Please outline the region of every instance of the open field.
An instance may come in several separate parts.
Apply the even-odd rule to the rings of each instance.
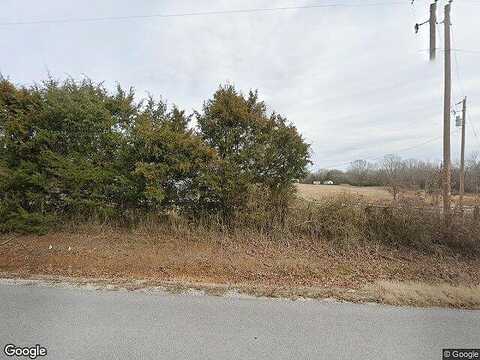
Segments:
[[[303,198],[307,200],[321,200],[327,197],[336,196],[341,194],[345,194],[359,196],[368,202],[379,203],[390,202],[393,198],[386,188],[382,187],[360,187],[348,185],[322,185],[300,184],[296,184],[298,190],[298,194]],[[412,191],[401,192],[400,196],[411,198],[418,198],[426,201],[432,205],[441,201],[441,197],[439,195],[436,200],[434,197],[426,195],[424,191]],[[480,204],[480,198],[474,194],[466,194],[464,197],[464,204],[467,206],[472,206]],[[459,199],[458,195],[453,195],[452,199],[454,203],[458,203]]]
[[[92,281],[103,278],[106,284],[117,283],[125,287],[152,286],[167,286],[172,289],[199,288],[221,294],[233,288],[246,293],[257,295],[292,297],[304,296],[316,298],[332,297],[352,301],[375,301],[399,305],[444,306],[463,308],[480,308],[480,261],[472,257],[464,258],[440,252],[427,254],[409,249],[394,250],[376,246],[351,247],[340,251],[324,242],[283,243],[242,234],[237,236],[214,233],[172,232],[147,228],[131,231],[115,229],[108,227],[80,227],[73,231],[64,231],[41,236],[28,235],[6,236],[0,237],[0,270],[2,277],[28,278],[41,276],[52,277],[64,277]]]
[[[321,185],[301,184],[297,184],[298,193],[302,197],[308,200],[320,200],[326,197],[337,196],[335,195],[346,194],[360,196],[364,198],[368,201],[387,201],[392,199],[392,195],[383,187],[356,187],[348,185]]]

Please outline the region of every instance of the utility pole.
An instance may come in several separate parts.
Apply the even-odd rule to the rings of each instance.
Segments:
[[[463,214],[463,199],[465,188],[465,139],[466,115],[467,97],[465,96],[462,102],[462,120],[461,124],[462,128],[461,149],[461,154],[460,175],[459,198],[459,204],[461,213]]]
[[[430,16],[429,20],[430,30],[430,61],[431,61],[435,60],[436,54],[436,25],[437,21],[436,14],[437,5],[436,1],[430,5]]]
[[[450,28],[451,24],[450,17],[451,4],[453,0],[449,0],[448,4],[445,5],[444,28],[444,38],[445,42],[444,47],[444,111],[443,138],[443,168],[442,173],[443,211],[446,225],[449,226],[451,217],[451,146],[450,138],[451,104],[451,35]],[[437,0],[430,5],[430,19],[422,23],[415,24],[415,32],[418,33],[421,26],[428,23],[430,24],[430,60],[434,60],[436,52],[436,16]]]
[[[436,29],[437,19],[436,15],[437,5],[437,0],[435,0],[435,2],[430,5],[430,15],[429,20],[426,21],[422,23],[416,23],[415,26],[415,33],[419,33],[420,27],[428,23],[429,24],[430,32],[430,50],[429,48],[430,56],[430,61],[431,61],[435,60],[436,54]],[[412,4],[413,6],[413,2],[412,0]]]
[[[444,77],[444,127],[443,131],[444,135],[443,144],[443,166],[444,170],[443,183],[443,208],[445,220],[447,225],[450,225],[451,201],[451,146],[450,137],[451,93],[451,36],[450,28],[451,24],[450,20],[451,0],[445,7],[444,30],[444,38],[445,42],[444,47],[444,68],[445,72]]]

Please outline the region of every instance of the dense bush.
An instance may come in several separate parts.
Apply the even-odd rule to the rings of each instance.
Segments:
[[[161,213],[172,209],[190,216],[213,214],[228,221],[239,211],[245,209],[252,189],[260,189],[270,195],[271,206],[286,205],[280,200],[296,178],[304,177],[309,159],[308,148],[296,129],[277,114],[267,114],[266,107],[252,91],[247,98],[236,91],[232,86],[220,87],[211,100],[206,102],[202,113],[197,113],[198,129],[189,126],[191,117],[175,107],[169,109],[164,102],[155,102],[152,98],[136,102],[133,90],[126,92],[119,87],[112,95],[104,87],[87,80],[77,82],[71,79],[63,82],[50,80],[32,87],[17,87],[7,80],[0,78],[0,231],[25,231],[44,232],[56,221],[71,218],[96,218],[102,220],[130,221],[149,213]]]
[[[399,201],[390,206],[374,207],[355,197],[344,196],[328,199],[318,203],[294,200],[294,181],[305,176],[309,158],[309,148],[295,128],[276,113],[269,114],[255,91],[243,96],[231,86],[220,87],[210,100],[205,102],[202,111],[194,114],[198,124],[195,128],[190,123],[192,118],[179,109],[153,100],[136,101],[133,90],[125,91],[119,87],[112,93],[88,80],[57,82],[52,80],[29,88],[15,86],[7,80],[0,80],[0,232],[44,232],[57,223],[67,220],[93,219],[124,224],[147,219],[168,219],[173,216],[193,226],[225,227],[250,231],[285,240],[325,241],[344,246],[368,243],[399,247],[404,246],[430,250],[439,245],[467,253],[479,252],[480,225],[470,214],[463,218],[456,218],[449,229],[444,229],[442,217],[428,208]],[[366,167],[359,163],[356,175],[361,179]]]
[[[221,161],[222,166],[221,170],[222,180],[219,184],[223,211],[229,215],[244,208],[247,203],[249,190],[253,184],[261,184],[263,188],[270,196],[270,203],[278,212],[283,213],[287,205],[285,200],[290,192],[293,180],[306,176],[306,168],[309,163],[309,147],[298,133],[295,127],[287,123],[286,119],[277,114],[267,114],[266,105],[258,100],[257,92],[252,92],[246,97],[238,93],[232,85],[219,88],[212,99],[205,103],[202,114],[197,113],[197,117],[200,133],[205,142],[216,151]]]

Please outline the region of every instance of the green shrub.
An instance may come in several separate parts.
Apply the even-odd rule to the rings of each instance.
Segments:
[[[156,102],[151,98],[136,103],[133,90],[126,92],[119,87],[111,94],[102,86],[87,80],[77,82],[71,79],[61,82],[50,80],[32,87],[18,87],[0,77],[0,206],[2,213],[0,220],[0,231],[28,231],[29,225],[34,232],[48,228],[51,218],[57,221],[95,218],[100,221],[135,222],[135,218],[150,213],[157,215],[173,210],[192,218],[205,216],[222,217],[222,222],[234,222],[238,214],[245,211],[252,187],[260,186],[280,200],[295,178],[303,177],[308,161],[308,147],[295,128],[277,114],[268,115],[264,104],[258,101],[257,93],[251,93],[247,99],[230,87],[221,87],[206,104],[202,114],[197,114],[199,122],[198,132],[189,127],[190,117],[174,106],[170,111],[164,101]],[[286,202],[275,201],[274,207],[287,206]]]

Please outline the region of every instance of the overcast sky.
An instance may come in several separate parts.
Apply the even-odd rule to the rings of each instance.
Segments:
[[[0,23],[73,18],[89,18],[133,15],[172,14],[243,9],[331,4],[353,4],[362,6],[317,8],[263,12],[86,22],[50,23],[8,26],[0,25],[0,72],[17,84],[27,85],[46,78],[49,72],[56,78],[88,76],[112,89],[118,81],[123,87],[135,87],[139,98],[151,93],[190,111],[199,109],[221,83],[233,83],[241,90],[257,89],[270,108],[286,116],[312,145],[313,167],[339,167],[356,159],[374,159],[389,153],[397,153],[403,157],[439,160],[442,155],[441,139],[443,115],[443,52],[439,52],[436,63],[427,62],[428,26],[424,26],[418,35],[414,35],[413,24],[428,19],[429,1],[417,0],[412,7],[409,0],[168,0],[88,0],[84,1],[46,0],[2,0]],[[455,0],[452,6],[453,48],[467,50],[453,54],[453,100],[460,101],[463,94],[469,97],[467,140],[467,154],[480,149],[480,139],[475,138],[471,123],[480,137],[480,53],[480,0]],[[452,126],[452,153],[455,160],[459,153],[459,131]],[[443,48],[443,25],[439,25],[438,46]],[[443,1],[439,0],[438,20],[443,20]],[[385,5],[364,6],[373,3]]]

